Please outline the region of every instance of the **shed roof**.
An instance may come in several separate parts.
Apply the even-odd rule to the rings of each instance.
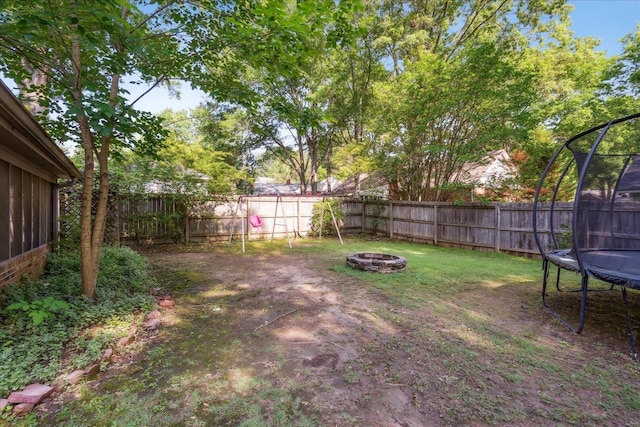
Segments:
[[[7,86],[0,79],[0,152],[7,151],[29,164],[33,165],[54,178],[81,178],[81,173],[53,140],[49,136],[42,127],[24,107]]]

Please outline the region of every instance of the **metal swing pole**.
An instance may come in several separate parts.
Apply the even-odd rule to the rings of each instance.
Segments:
[[[241,220],[242,240],[242,253],[245,253],[245,225],[243,211],[242,207],[240,208],[241,216]],[[248,207],[247,205],[247,209],[248,211]]]
[[[284,210],[284,205],[280,196],[279,195],[280,201],[281,213],[282,213],[286,235],[287,235],[288,245],[290,249],[292,248],[291,239],[288,228],[287,221]]]
[[[278,212],[278,205],[280,205],[281,213],[283,218],[285,230],[287,236],[289,248],[292,248],[290,235],[289,234],[286,218],[282,201],[282,196],[278,195],[276,200],[276,204],[272,230],[271,242],[273,242]]]
[[[339,239],[342,246],[344,244],[340,233],[336,218],[333,212],[330,201],[326,204],[328,204],[329,209],[333,222],[334,226],[339,237]],[[324,204],[324,197],[323,199],[323,206]]]
[[[325,199],[323,197],[321,204],[320,220],[319,229],[319,240],[323,239],[322,238],[323,223],[324,211],[324,201]]]
[[[242,252],[245,253],[245,234],[244,217],[242,205],[243,204],[244,196],[239,196],[235,212],[233,218],[232,222],[232,226],[229,239],[229,244],[232,244],[233,235],[235,231],[235,220],[238,215],[238,211],[240,211],[241,229]]]

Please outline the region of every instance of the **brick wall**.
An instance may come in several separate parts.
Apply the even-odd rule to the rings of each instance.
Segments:
[[[50,245],[42,245],[42,246],[24,253],[7,261],[0,263],[0,291],[6,284],[19,281],[23,276],[27,276],[32,279],[38,278],[43,271],[46,261],[46,255],[50,250]]]

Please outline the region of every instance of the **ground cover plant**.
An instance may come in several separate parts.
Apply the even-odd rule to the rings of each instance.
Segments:
[[[640,405],[637,363],[629,357],[619,293],[599,295],[590,300],[589,318],[583,335],[572,334],[540,307],[540,261],[510,256],[398,242],[350,238],[342,246],[334,239],[297,239],[291,251],[286,244],[250,242],[244,255],[238,245],[156,247],[146,255],[163,290],[172,294],[177,305],[164,313],[163,326],[154,334],[138,337],[132,355],[107,369],[97,381],[88,381],[44,404],[37,425],[128,425],[250,426],[401,425],[632,425],[637,422]],[[406,257],[409,265],[403,273],[373,274],[346,268],[345,257],[349,252],[384,252]],[[553,301],[571,308],[576,295],[562,294]],[[635,315],[640,301],[634,293],[631,301]]]
[[[149,292],[153,282],[145,259],[135,251],[127,248],[107,247],[102,254],[97,300],[93,301],[80,294],[80,258],[78,252],[66,252],[62,255],[54,254],[49,255],[46,273],[41,280],[9,285],[0,295],[0,397],[7,397],[10,392],[18,390],[33,382],[51,383],[62,373],[84,368],[100,359],[106,348],[113,346],[117,339],[125,335],[140,314],[149,310],[153,302]],[[2,417],[7,420],[10,415],[6,414]]]

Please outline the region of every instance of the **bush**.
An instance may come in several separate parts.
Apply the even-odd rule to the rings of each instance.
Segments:
[[[32,382],[51,382],[62,371],[84,368],[88,364],[96,361],[106,348],[110,347],[118,337],[118,333],[127,330],[133,318],[132,314],[150,309],[153,302],[148,290],[154,285],[145,258],[127,247],[104,247],[101,254],[100,269],[96,291],[97,301],[90,300],[80,294],[80,255],[76,252],[69,252],[62,255],[50,254],[43,278],[37,281],[9,285],[0,297],[0,391],[0,397],[5,397],[12,391],[20,389]]]
[[[314,204],[312,214],[312,219],[311,234],[317,236],[320,232],[320,226],[322,223],[322,235],[337,235],[336,228],[334,224],[331,212],[334,214],[338,228],[342,228],[345,215],[339,200],[326,200]]]

